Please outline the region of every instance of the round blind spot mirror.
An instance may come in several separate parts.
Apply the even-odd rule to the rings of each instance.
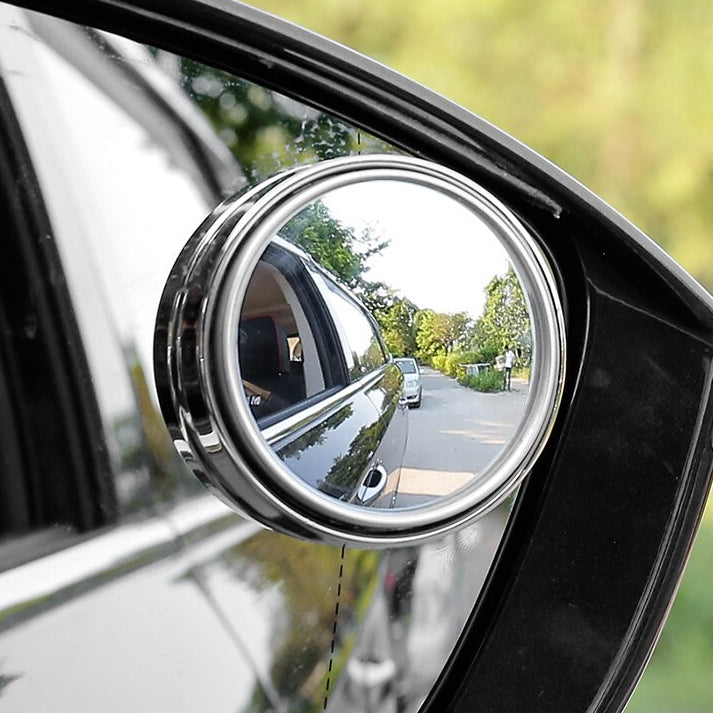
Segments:
[[[272,528],[307,539],[388,547],[428,539],[475,520],[507,497],[528,472],[545,443],[557,411],[563,379],[565,343],[561,308],[552,274],[536,242],[510,210],[476,184],[451,171],[424,161],[396,156],[367,156],[333,160],[289,172],[223,203],[190,240],[170,275],[159,310],[156,341],[157,385],[164,415],[181,453],[204,481],[233,507]]]

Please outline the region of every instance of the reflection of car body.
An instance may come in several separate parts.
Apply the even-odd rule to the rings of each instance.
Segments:
[[[403,396],[407,403],[415,408],[420,407],[422,399],[422,382],[420,369],[415,359],[408,357],[401,357],[394,360],[401,370],[404,375],[404,379]]]
[[[406,418],[400,405],[401,377],[399,370],[389,362],[377,325],[365,309],[350,293],[302,251],[276,238],[262,257],[248,287],[242,309],[240,356],[242,376],[249,389],[262,391],[263,398],[250,395],[252,410],[269,441],[290,470],[328,494],[351,502],[389,507],[396,495],[406,438]]]

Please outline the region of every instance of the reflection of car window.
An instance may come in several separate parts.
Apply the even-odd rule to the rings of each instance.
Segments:
[[[253,413],[257,418],[279,410],[303,399],[305,394],[303,373],[292,371],[287,338],[284,331],[274,316],[266,315],[241,319],[239,333],[239,346],[240,364],[245,392]]]
[[[342,337],[349,349],[347,356],[350,380],[353,381],[384,364],[387,360],[384,350],[375,327],[364,311],[342,291],[325,279],[326,286],[325,295],[330,306],[334,311],[343,331]]]
[[[322,367],[323,359],[320,355],[315,336],[318,326],[311,324],[306,312],[305,283],[309,278],[305,270],[299,270],[299,259],[274,244],[258,264],[249,283],[241,312],[239,354],[241,374],[246,395],[253,415],[257,418],[268,416],[323,392],[329,380],[325,378]]]
[[[414,362],[410,360],[398,360],[397,358],[396,363],[401,370],[405,374],[411,374],[418,373]]]
[[[151,405],[150,375],[155,307],[163,286],[151,278],[154,273],[166,274],[184,241],[216,200],[207,181],[201,181],[198,169],[188,170],[193,157],[182,141],[177,119],[170,109],[130,83],[121,68],[115,66],[79,31],[64,25],[58,25],[73,41],[74,54],[68,59],[40,41],[27,46],[15,61],[23,60],[23,83],[12,83],[13,99],[41,187],[69,287],[99,409],[120,512],[129,513],[148,506],[151,473],[161,493],[168,493],[170,479],[180,472],[170,454],[168,440],[154,428],[147,437],[144,420],[157,419]],[[158,434],[151,444],[166,455],[158,468],[147,448],[147,438]],[[187,488],[195,487],[185,471]]]

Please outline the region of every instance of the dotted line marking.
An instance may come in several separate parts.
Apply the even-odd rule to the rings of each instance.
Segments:
[[[334,660],[334,656],[339,615],[340,603],[346,546],[344,543],[341,548],[339,572],[337,582],[337,594],[331,643],[330,648],[330,657],[328,665],[328,673],[325,686],[325,694],[323,708],[326,711],[328,704]],[[361,132],[357,129],[357,139],[358,155],[361,155]]]
[[[342,588],[342,582],[344,570],[344,565],[346,545],[343,544],[341,550],[339,572],[337,582],[337,594],[331,643],[330,650],[330,657],[328,665],[328,672],[325,689],[326,694],[324,700],[323,711],[327,709],[331,679],[334,661],[334,654],[336,642],[340,604],[340,600]]]

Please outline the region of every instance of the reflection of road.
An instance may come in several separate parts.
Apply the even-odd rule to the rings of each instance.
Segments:
[[[423,396],[421,408],[409,411],[409,433],[396,505],[406,506],[419,503],[427,496],[451,493],[485,468],[492,461],[512,435],[523,414],[529,388],[525,381],[512,378],[512,391],[492,394],[480,393],[462,386],[432,369],[422,367]]]

